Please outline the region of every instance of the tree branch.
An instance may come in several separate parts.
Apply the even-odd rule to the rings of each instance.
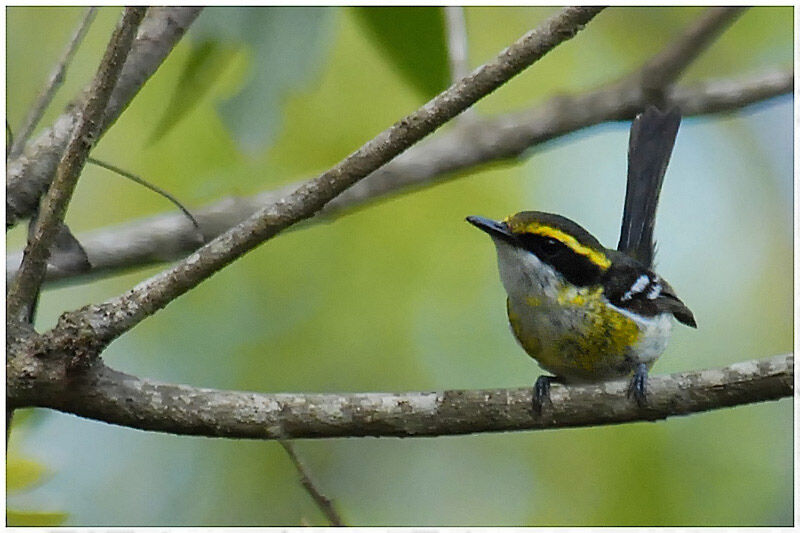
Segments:
[[[330,220],[363,205],[388,196],[443,182],[453,178],[455,173],[476,170],[480,165],[519,157],[532,147],[602,122],[632,119],[645,103],[641,93],[620,84],[577,95],[557,97],[531,110],[477,120],[468,126],[462,124],[410,149],[331,201],[311,222]],[[92,264],[91,272],[66,271],[49,264],[47,279],[53,281],[115,274],[123,270],[182,258],[197,248],[196,230],[180,213],[168,213],[85,233],[78,237]],[[675,87],[668,92],[668,104],[680,106],[685,117],[732,111],[793,91],[793,72],[789,70],[756,75],[739,79],[710,81],[692,87]],[[261,207],[275,202],[298,188],[298,183],[276,190],[266,191],[252,197],[223,199],[193,212],[207,241],[212,239],[253,214]],[[6,256],[7,282],[13,279],[21,259],[21,251]]]
[[[792,70],[769,72],[738,80],[717,80],[709,81],[691,88],[675,87],[671,92],[671,102],[680,107],[683,114],[687,116],[708,113],[729,112],[781,95],[793,94],[794,88],[794,74]]]
[[[648,407],[640,408],[626,396],[627,380],[569,387],[554,385],[551,391],[552,406],[540,416],[531,414],[532,388],[428,392],[339,394],[268,394],[214,390],[142,380],[110,369],[98,361],[87,372],[69,373],[63,358],[34,356],[13,358],[7,369],[8,404],[12,407],[46,407],[104,422],[144,430],[213,437],[264,439],[384,436],[411,437],[593,426],[655,420],[738,405],[779,399],[793,395],[793,356],[789,354],[737,363],[720,368],[651,377],[648,383]]]
[[[36,127],[60,86],[63,84],[66,70],[96,15],[97,7],[90,7],[85,12],[79,24],[62,55],[56,64],[43,88],[26,116],[10,149],[8,157],[15,157],[19,155]]]
[[[147,80],[156,70],[171,51],[200,12],[201,7],[154,7],[149,9],[109,102],[99,129],[98,139],[113,124]],[[6,224],[8,229],[31,215],[54,176],[55,170],[79,120],[79,106],[74,106],[58,118],[52,126],[46,129],[35,139],[27,144],[23,154],[7,162],[6,210]]]
[[[84,106],[80,112],[78,121],[63,158],[58,166],[55,178],[49,188],[24,254],[19,273],[9,290],[7,305],[7,319],[21,321],[29,319],[31,307],[43,280],[50,248],[65,216],[67,207],[89,152],[97,138],[99,130],[98,126],[120,75],[125,60],[131,48],[137,29],[145,14],[146,7],[127,8],[113,34],[96,74]]]
[[[310,477],[305,467],[298,457],[291,442],[284,440],[279,440],[280,444],[286,452],[294,466],[300,475],[300,480],[301,484],[309,494],[313,500],[332,526],[341,527],[346,527],[333,504],[332,500],[324,495]]]
[[[87,306],[82,309],[62,316],[58,327],[69,329],[74,327],[91,329],[99,343],[108,343],[236,259],[295,223],[312,216],[334,197],[381,166],[476,102],[502,85],[561,43],[571,38],[600,11],[603,7],[567,7],[546,21],[538,28],[527,33],[493,59],[453,85],[416,111],[394,124],[329,170],[302,185],[289,195],[263,208],[236,227],[232,228],[199,249],[181,262],[140,284],[124,294],[100,304]]]
[[[585,127],[609,120],[630,120],[652,100],[654,90],[663,88],[652,82],[655,70],[662,69],[671,74],[658,78],[664,83],[671,81],[728,25],[742,12],[742,8],[710,8],[698,20],[660,52],[623,80],[580,95],[559,97],[533,110],[477,121],[473,124],[460,123],[453,129],[413,148],[381,168],[327,204],[318,217],[332,217],[340,212],[394,192],[431,184],[450,178],[450,174],[490,162],[517,157],[532,146]],[[183,257],[198,246],[183,223],[167,215],[123,226],[119,229],[103,230],[80,237],[95,268],[90,272],[68,272],[53,266],[49,270],[53,279],[64,279],[87,274],[91,276]],[[703,104],[706,91],[715,111],[734,109],[752,102],[754,96],[760,99],[792,91],[793,75],[788,72],[769,77],[744,80],[737,94],[735,81],[720,90],[713,84],[696,91],[679,90],[673,97],[668,97],[668,104],[691,107],[688,114],[705,112]],[[206,242],[244,220],[265,204],[272,204],[299,189],[300,183],[245,199],[224,200],[207,208],[201,226]],[[7,256],[7,280],[11,279],[19,259]],[[763,87],[753,86],[761,80]]]
[[[644,92],[662,91],[680,77],[684,70],[731,24],[744,13],[747,7],[712,7],[707,10],[682,36],[646,63],[642,68],[639,74]]]

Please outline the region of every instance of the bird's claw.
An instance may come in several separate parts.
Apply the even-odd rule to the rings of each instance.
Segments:
[[[541,415],[544,404],[552,405],[550,397],[550,390],[551,382],[556,379],[552,376],[543,375],[538,377],[534,385],[533,392],[532,404],[534,412],[538,415]]]
[[[637,366],[631,379],[627,392],[627,398],[633,398],[640,407],[645,407],[647,404],[647,391],[648,369],[645,363],[640,363]]]

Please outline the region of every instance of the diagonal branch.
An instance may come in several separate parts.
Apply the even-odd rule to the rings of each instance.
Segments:
[[[616,86],[578,95],[557,97],[531,110],[477,120],[467,128],[461,125],[415,146],[334,199],[311,222],[329,220],[357,208],[392,195],[443,182],[490,163],[519,157],[532,147],[602,122],[631,119],[645,103],[640,93]],[[75,279],[84,276],[113,275],[123,270],[182,258],[197,248],[196,230],[178,213],[166,213],[112,227],[99,229],[78,236],[93,266],[90,272],[65,271],[52,265],[48,267],[47,280]],[[737,79],[709,81],[692,87],[675,87],[669,91],[667,101],[680,107],[686,116],[735,111],[748,105],[793,92],[793,71],[770,72]],[[266,191],[252,197],[223,199],[194,212],[204,236],[210,240],[249,217],[261,207],[275,202],[300,186],[293,184],[281,189]],[[7,255],[6,268],[7,281],[12,280],[21,260],[21,251]]]
[[[154,73],[201,11],[201,7],[153,7],[148,10],[116,86],[112,94],[99,129],[98,138],[112,125],[149,78]],[[54,177],[55,170],[78,122],[80,106],[73,106],[56,120],[52,126],[46,129],[35,139],[29,142],[20,156],[9,160],[7,166],[6,205],[6,227],[13,227],[21,220],[29,217],[38,205],[40,198]]]
[[[743,14],[747,7],[713,7],[705,11],[701,17],[676,40],[646,63],[641,69],[639,74],[644,92],[661,91],[678,79],[684,71],[725,29]]]
[[[571,38],[600,11],[603,7],[568,7],[547,20],[538,28],[527,33],[492,60],[460,80],[419,109],[394,124],[329,170],[302,185],[286,197],[263,208],[242,223],[222,234],[173,267],[138,285],[124,294],[98,305],[91,305],[62,317],[59,328],[90,328],[100,344],[111,341],[244,254],[291,225],[312,216],[333,198],[426,136],[476,102],[502,85],[561,43]]]
[[[62,55],[50,75],[47,82],[41,91],[19,129],[18,135],[11,146],[8,157],[15,157],[19,155],[44,114],[58,89],[63,83],[67,67],[70,63],[96,15],[97,7],[90,7],[85,12],[79,24]]]
[[[743,11],[739,8],[710,8],[699,19],[661,51],[623,80],[580,95],[558,97],[533,110],[465,123],[404,153],[328,203],[320,215],[328,217],[392,193],[443,181],[452,177],[452,173],[472,169],[485,163],[517,157],[533,146],[582,128],[610,120],[628,120],[653,100],[656,88],[660,99],[662,88],[642,82],[653,77],[649,74],[660,68],[673,74],[660,78],[665,83],[671,81],[728,25]],[[197,248],[196,242],[183,223],[167,215],[124,226],[117,231],[93,233],[82,238],[94,268],[89,274],[102,274],[126,268],[180,258]],[[704,96],[707,91],[714,111],[734,109],[755,101],[792,91],[793,76],[791,72],[741,80],[740,92],[734,92],[737,82],[729,82],[722,93],[714,84],[697,89],[680,89],[671,97],[667,88],[668,104],[692,107],[683,114],[704,113]],[[302,187],[300,183],[245,199],[229,199],[210,206],[201,217],[202,231],[207,241],[249,217],[265,204],[273,204]],[[52,267],[53,279],[60,279],[83,275],[79,272],[68,272]],[[12,278],[19,258],[7,257],[7,280]]]
[[[127,8],[112,36],[96,75],[63,158],[58,166],[55,178],[48,190],[34,228],[32,237],[26,247],[19,273],[9,291],[7,305],[7,320],[25,321],[29,316],[31,309],[44,277],[50,248],[64,219],[69,202],[89,152],[99,133],[99,125],[134,39],[137,29],[145,14],[146,7]]]
[[[281,440],[279,442],[286,452],[299,474],[301,484],[309,494],[332,526],[343,527],[345,526],[331,499],[324,495],[311,478],[304,465],[295,452],[293,444],[289,441]]]
[[[793,396],[793,355],[787,354],[732,364],[726,367],[649,377],[647,408],[640,408],[626,397],[627,380],[569,387],[554,385],[551,391],[552,406],[539,417],[531,413],[531,388],[429,392],[337,394],[267,394],[206,389],[143,380],[111,369],[98,362],[89,370],[65,380],[65,357],[15,357],[7,367],[8,404],[13,407],[46,407],[100,421],[143,430],[212,437],[264,439],[383,436],[412,437],[594,426],[653,420]]]

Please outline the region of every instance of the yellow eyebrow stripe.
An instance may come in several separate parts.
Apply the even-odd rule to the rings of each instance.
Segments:
[[[604,271],[611,265],[611,261],[602,253],[584,245],[579,242],[571,235],[553,227],[534,223],[527,226],[524,230],[524,232],[530,233],[547,237],[551,237],[558,240],[575,252],[586,257]]]

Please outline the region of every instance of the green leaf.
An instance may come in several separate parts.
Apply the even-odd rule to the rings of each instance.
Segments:
[[[356,10],[357,18],[376,44],[408,82],[426,98],[433,97],[449,85],[449,73],[443,7],[358,7],[352,9]]]
[[[250,57],[250,69],[243,87],[237,94],[221,103],[218,108],[224,123],[231,132],[241,148],[249,152],[262,151],[273,139],[281,124],[281,108],[287,95],[302,88],[321,70],[324,54],[328,47],[333,12],[333,8],[317,7],[242,7],[236,8],[206,8],[191,30],[195,38],[247,44]]]
[[[205,39],[196,44],[192,44],[192,48],[166,110],[153,134],[150,139],[151,143],[157,141],[170,131],[179,121],[196,107],[199,102],[230,65],[235,54],[235,47],[217,40]]]
[[[7,491],[20,491],[32,487],[41,481],[43,476],[47,472],[46,468],[37,462],[25,459],[10,457],[7,461],[6,481]]]
[[[68,519],[68,514],[61,512],[15,511],[7,509],[7,526],[27,526],[50,527],[62,525]]]

